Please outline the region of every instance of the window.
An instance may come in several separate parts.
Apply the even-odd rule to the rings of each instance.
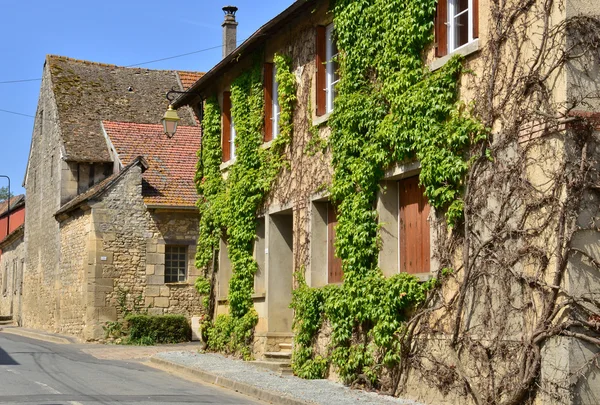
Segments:
[[[223,92],[222,119],[222,161],[226,162],[235,158],[235,128],[231,113],[231,92]]]
[[[276,79],[277,67],[272,63],[266,63],[264,68],[265,98],[265,123],[264,121],[265,132],[264,141],[267,142],[277,137],[279,133],[279,120],[280,112],[278,96],[278,85]]]
[[[398,186],[399,192],[399,249],[400,271],[413,274],[422,273],[426,273],[430,271],[430,229],[428,220],[430,209],[427,199],[424,195],[424,188],[419,185],[419,177],[415,176],[400,181]]]
[[[333,23],[325,27],[321,26],[317,27],[316,65],[317,75],[317,91],[316,98],[317,110],[316,114],[319,116],[329,113],[333,110],[333,106],[336,93],[335,86],[339,80],[338,69],[338,65],[335,59],[338,53],[333,34],[334,30]]]
[[[436,45],[436,56],[440,57],[461,47],[478,38],[478,0],[440,0],[437,5],[437,9],[435,25]]]
[[[175,245],[165,245],[165,283],[183,282],[186,280],[187,266],[187,246]]]
[[[327,203],[327,253],[328,261],[327,259],[328,267],[328,283],[341,283],[343,279],[342,263],[341,259],[335,256],[335,243],[336,237],[335,228],[338,222],[336,209],[331,203]]]

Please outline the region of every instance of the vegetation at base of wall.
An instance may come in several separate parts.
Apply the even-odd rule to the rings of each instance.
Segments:
[[[127,344],[152,345],[158,343],[177,343],[189,341],[191,338],[191,330],[187,319],[182,315],[169,315],[159,315],[155,316],[149,315],[128,315],[125,319],[128,324],[128,333]]]
[[[461,58],[455,57],[433,73],[423,63],[424,51],[432,41],[433,23],[436,0],[372,0],[368,1],[336,0],[333,9],[335,34],[340,52],[338,57],[340,76],[334,110],[329,122],[332,132],[329,144],[332,152],[334,172],[330,196],[338,208],[338,224],[336,228],[336,255],[342,259],[343,285],[311,290],[298,276],[300,287],[295,291],[292,306],[295,310],[295,341],[293,367],[296,374],[309,378],[321,378],[326,370],[325,361],[335,366],[340,376],[349,383],[361,376],[376,385],[384,369],[392,370],[402,359],[401,343],[405,333],[405,322],[413,309],[424,301],[428,291],[436,284],[435,280],[423,283],[409,274],[399,274],[386,279],[376,264],[380,247],[378,219],[374,204],[385,169],[393,163],[416,158],[421,164],[420,180],[430,204],[439,213],[444,213],[449,226],[456,226],[462,219],[462,182],[469,166],[468,148],[486,138],[485,128],[469,114],[469,109],[458,101],[457,92],[463,68]],[[331,327],[331,342],[326,354],[316,355],[315,338],[325,319]]]
[[[214,292],[214,266],[221,236],[226,238],[232,270],[228,296],[229,314],[220,316],[210,325],[205,328],[209,349],[242,355],[247,359],[251,353],[249,347],[258,317],[253,308],[252,295],[257,264],[253,257],[253,243],[256,236],[256,215],[259,207],[284,163],[283,151],[291,140],[293,131],[292,117],[296,99],[295,77],[291,71],[291,60],[287,56],[275,55],[274,62],[277,68],[278,95],[280,102],[279,134],[269,149],[261,148],[264,113],[263,84],[260,61],[233,81],[231,85],[232,119],[235,124],[235,163],[229,168],[228,178],[224,181],[220,170],[221,158],[221,121],[217,98],[207,99],[203,121],[204,135],[203,153],[196,175],[196,182],[201,198],[198,203],[200,214],[200,232],[196,262],[197,267],[205,269],[206,276],[197,280],[196,287],[200,293],[209,296]]]
[[[116,306],[118,317],[118,319],[114,321],[107,321],[102,327],[104,331],[104,339],[120,339],[127,335],[127,329],[123,322],[126,317],[132,314],[147,314],[149,307],[143,307],[143,294],[141,293],[136,296],[130,297],[129,289],[121,286],[117,286],[115,291],[116,293]]]

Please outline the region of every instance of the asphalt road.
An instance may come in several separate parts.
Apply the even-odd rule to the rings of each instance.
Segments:
[[[134,361],[100,360],[81,351],[78,345],[62,345],[35,340],[15,335],[0,333],[0,404],[40,404],[53,405],[128,404],[260,404],[235,393],[218,388],[184,380]]]

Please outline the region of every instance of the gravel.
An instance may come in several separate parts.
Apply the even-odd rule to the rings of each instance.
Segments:
[[[350,389],[341,384],[326,380],[306,380],[291,376],[282,376],[240,360],[232,359],[216,354],[204,354],[189,352],[166,352],[156,354],[155,357],[188,367],[201,370],[215,375],[220,376],[279,394],[283,396],[317,404],[330,405],[358,404],[369,405],[387,404],[404,405],[423,405],[417,402],[410,400],[390,397],[371,392]]]

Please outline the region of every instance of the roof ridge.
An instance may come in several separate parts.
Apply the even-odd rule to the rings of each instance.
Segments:
[[[160,72],[179,72],[179,70],[173,69],[154,69],[142,67],[132,66],[122,66],[114,64],[93,61],[75,58],[60,55],[48,54],[46,56],[48,60],[65,61],[79,63],[87,65],[98,66],[102,67],[123,69],[136,70],[142,70]],[[199,73],[203,72],[184,71],[180,72]]]

